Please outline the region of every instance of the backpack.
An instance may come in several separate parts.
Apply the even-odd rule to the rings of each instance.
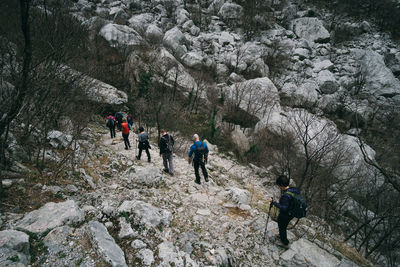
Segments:
[[[289,215],[291,215],[299,219],[305,217],[307,212],[307,204],[305,199],[301,194],[297,194],[292,192],[286,191],[285,193],[293,197],[290,203],[289,210]]]
[[[168,135],[168,139],[165,138],[166,142],[166,149],[167,153],[172,153],[173,151],[173,142],[171,141],[171,137],[172,136]]]
[[[205,158],[206,151],[206,147],[202,144],[204,143],[202,141],[200,146],[198,146],[195,142],[194,145],[196,146],[196,150],[194,151],[196,160],[201,161]]]
[[[109,127],[113,127],[115,122],[113,118],[111,116],[107,121],[106,126]]]

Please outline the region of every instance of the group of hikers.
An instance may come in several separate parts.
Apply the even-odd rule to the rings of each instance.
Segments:
[[[199,139],[198,134],[193,134],[193,144],[190,148],[188,155],[188,162],[189,164],[193,163],[195,175],[195,183],[201,184],[199,172],[199,168],[201,168],[205,182],[209,182],[207,170],[205,166],[207,162],[209,150],[207,144]],[[132,115],[127,115],[125,119],[121,112],[117,112],[114,116],[111,113],[106,119],[106,125],[110,131],[111,138],[116,138],[115,129],[116,128],[121,131],[124,142],[125,148],[127,150],[131,148],[129,137],[130,131],[133,131],[133,119]],[[173,136],[164,129],[160,130],[161,137],[159,143],[160,155],[163,160],[164,172],[174,177],[174,166],[173,162],[174,140]],[[138,142],[138,147],[139,151],[135,158],[140,161],[143,149],[146,153],[148,162],[151,162],[151,156],[149,150],[151,148],[149,140],[149,136],[142,126],[139,127]]]
[[[287,237],[287,228],[290,222],[294,218],[301,218],[306,215],[307,207],[305,200],[301,195],[299,189],[289,186],[290,180],[286,175],[279,175],[276,180],[276,184],[281,188],[281,196],[279,202],[275,202],[273,198],[269,199],[270,208],[269,209],[264,238],[267,230],[269,216],[273,206],[280,210],[277,219],[279,234],[278,245],[287,249],[289,244]],[[193,143],[190,147],[188,154],[188,163],[193,164],[195,175],[195,183],[201,184],[199,170],[201,167],[205,182],[209,181],[206,165],[208,158],[209,150],[207,144],[200,140],[199,134],[193,134]],[[131,147],[129,140],[129,132],[133,130],[133,119],[132,115],[127,115],[125,119],[122,113],[117,112],[114,117],[111,113],[106,119],[106,124],[110,131],[111,138],[115,138],[115,126],[121,131],[125,146],[127,150]],[[163,171],[169,175],[174,176],[173,152],[174,144],[174,139],[172,135],[168,133],[164,128],[160,130],[161,137],[159,143],[160,155],[163,160]],[[151,162],[149,136],[142,126],[139,126],[138,145],[139,152],[135,159],[140,160],[143,149],[146,153],[148,162]]]

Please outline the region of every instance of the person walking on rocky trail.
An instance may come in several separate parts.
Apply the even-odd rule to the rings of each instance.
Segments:
[[[193,164],[196,178],[194,183],[201,184],[200,179],[199,171],[199,167],[201,167],[205,182],[208,182],[208,174],[205,165],[208,159],[208,155],[209,151],[207,144],[201,141],[200,140],[198,134],[194,134],[193,139],[194,143],[190,148],[190,150],[188,154],[188,163],[191,165],[193,153],[194,155],[193,160]]]
[[[115,118],[117,125],[118,130],[121,131],[121,126],[123,119],[123,114],[119,112],[116,112],[115,117]]]
[[[297,188],[293,188],[289,187],[290,180],[286,175],[281,175],[277,177],[276,183],[280,188],[282,190],[282,194],[279,203],[273,201],[273,197],[269,199],[270,205],[273,205],[280,209],[279,215],[277,221],[278,221],[279,235],[281,243],[279,245],[285,248],[289,248],[289,241],[287,238],[287,227],[289,223],[294,217],[293,215],[289,214],[289,210],[294,194],[301,194]]]
[[[149,141],[149,137],[147,133],[145,132],[143,127],[139,127],[139,132],[138,139],[139,143],[138,146],[139,150],[139,154],[136,157],[137,160],[140,160],[142,152],[142,150],[145,150],[147,155],[148,162],[151,162],[151,158],[150,156],[149,149],[151,149]]]
[[[115,119],[110,113],[109,115],[106,119],[106,126],[109,128],[110,132],[111,138],[115,138]]]
[[[133,119],[133,117],[130,113],[127,117],[127,121],[129,128],[130,129],[131,129],[134,122]]]
[[[160,151],[160,155],[163,159],[163,163],[164,167],[163,171],[170,174],[172,176],[174,175],[173,160],[173,152],[174,140],[172,136],[171,135],[167,133],[165,129],[161,129],[160,133],[161,133],[162,137],[160,139],[159,145]]]
[[[129,127],[127,123],[126,119],[123,119],[122,124],[121,122],[122,136],[124,140],[125,148],[127,150],[131,147],[130,144],[128,136],[129,138]]]

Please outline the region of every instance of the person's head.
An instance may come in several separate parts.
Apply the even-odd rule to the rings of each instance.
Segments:
[[[193,138],[194,141],[198,141],[199,139],[199,138],[198,134],[194,134],[193,137]]]
[[[282,188],[285,188],[289,186],[290,179],[286,176],[285,175],[281,175],[277,177],[276,182],[277,185]]]
[[[160,131],[161,135],[165,135],[167,133],[165,129],[161,129]]]
[[[144,132],[144,129],[141,125],[139,128],[139,132]]]
[[[123,120],[123,122],[127,122],[126,118],[123,118],[122,122]]]

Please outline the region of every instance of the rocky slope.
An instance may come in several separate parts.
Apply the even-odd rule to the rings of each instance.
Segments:
[[[321,220],[314,218],[302,219],[297,227],[288,233],[292,243],[288,251],[274,244],[278,233],[276,222],[269,220],[267,238],[263,241],[263,236],[267,217],[265,211],[267,198],[274,195],[278,197],[279,192],[273,185],[274,177],[266,170],[253,166],[242,166],[228,156],[219,153],[216,147],[211,145],[210,160],[207,168],[210,173],[210,183],[194,184],[194,171],[185,158],[175,155],[175,177],[161,172],[162,161],[155,144],[151,150],[152,162],[134,160],[136,149],[124,150],[121,137],[111,140],[103,130],[92,125],[89,142],[82,142],[82,151],[87,150],[85,166],[68,187],[51,187],[63,198],[57,203],[50,202],[38,209],[25,214],[6,213],[1,216],[3,225],[0,234],[0,264],[7,266],[25,266],[30,264],[42,266],[98,266],[103,264],[115,266],[321,266],[358,266],[355,262],[367,264],[348,252],[350,248],[336,240],[340,236],[334,236]],[[179,139],[179,145],[188,146],[187,142]],[[50,187],[37,184],[45,192]],[[19,186],[15,182],[12,187]]]

